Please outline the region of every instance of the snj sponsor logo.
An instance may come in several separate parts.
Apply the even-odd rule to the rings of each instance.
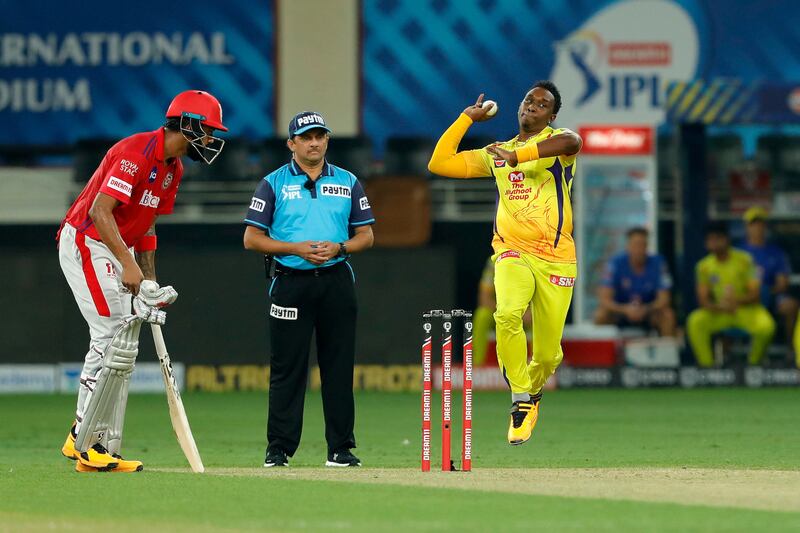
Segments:
[[[574,287],[575,281],[575,277],[551,275],[550,278],[550,282],[555,285],[563,287]]]

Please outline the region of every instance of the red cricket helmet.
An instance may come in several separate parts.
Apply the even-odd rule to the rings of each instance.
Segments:
[[[180,93],[173,99],[166,113],[166,118],[179,118],[183,116],[199,119],[201,123],[215,129],[225,132],[229,130],[222,124],[222,109],[220,103],[214,96],[207,92],[198,90],[189,90]]]
[[[222,111],[220,103],[214,96],[207,92],[196,90],[189,90],[178,94],[171,103],[166,114],[168,128],[172,122],[172,127],[180,131],[191,147],[187,151],[186,155],[193,160],[200,161],[210,164],[219,156],[225,144],[224,140],[204,131],[203,126],[225,132],[229,131],[222,123]]]

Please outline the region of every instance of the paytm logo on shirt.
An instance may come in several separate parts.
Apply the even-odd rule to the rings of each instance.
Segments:
[[[347,198],[351,198],[351,190],[349,187],[341,185],[333,185],[327,184],[322,186],[321,191],[322,195],[329,196],[335,196]]]
[[[154,209],[158,208],[160,201],[160,197],[153,195],[150,190],[145,190],[139,204],[146,207],[154,208]]]
[[[252,209],[259,212],[263,212],[265,208],[266,204],[263,200],[253,197],[251,200],[250,209]]]

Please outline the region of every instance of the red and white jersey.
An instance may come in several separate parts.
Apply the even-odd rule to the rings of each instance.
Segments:
[[[155,131],[136,134],[121,140],[110,149],[79,196],[67,212],[64,221],[74,227],[79,232],[95,240],[101,239],[88,213],[99,191],[117,199],[121,203],[112,211],[122,238],[128,247],[134,246],[152,225],[157,215],[170,214],[173,210],[175,199],[183,171],[183,165],[179,158],[174,158],[168,165],[164,160],[164,128]]]

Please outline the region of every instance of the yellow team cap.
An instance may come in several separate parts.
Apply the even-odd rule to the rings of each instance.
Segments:
[[[766,221],[768,218],[768,212],[765,208],[758,206],[754,206],[747,209],[743,216],[743,220],[748,223],[750,223],[759,220]]]

